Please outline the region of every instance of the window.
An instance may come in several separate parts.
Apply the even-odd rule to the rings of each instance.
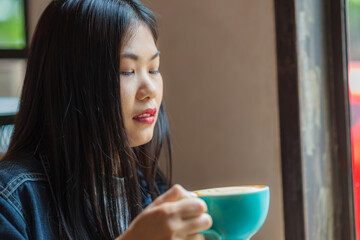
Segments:
[[[355,222],[357,235],[357,239],[360,239],[360,168],[360,0],[348,0],[348,17],[347,21],[348,25],[348,58],[349,68],[349,94],[351,114],[351,129],[352,149],[353,171],[354,202],[355,204]]]
[[[0,58],[26,58],[27,35],[26,6],[27,0],[0,0]]]
[[[345,7],[348,0],[308,1],[284,0],[275,0],[277,42],[279,106],[282,172],[285,225],[285,239],[297,240],[312,239],[332,239],[355,240],[354,208],[350,126],[350,121],[348,81],[346,14]]]

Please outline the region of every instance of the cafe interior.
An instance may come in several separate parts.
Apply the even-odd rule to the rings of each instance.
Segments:
[[[360,0],[273,0],[251,1],[227,0],[183,0],[179,1],[147,0],[143,3],[154,12],[159,24],[160,33],[158,47],[161,52],[161,70],[164,83],[164,95],[173,148],[173,182],[178,183],[190,190],[243,185],[267,185],[270,189],[270,206],[266,221],[251,240],[320,240],[325,239],[360,240],[360,24]],[[21,96],[22,85],[26,72],[28,49],[39,18],[51,0],[0,0],[0,157],[6,153],[11,137]]]

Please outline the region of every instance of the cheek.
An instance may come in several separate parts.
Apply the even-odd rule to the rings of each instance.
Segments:
[[[133,98],[131,88],[132,87],[127,84],[123,83],[120,84],[121,104],[122,112],[123,116],[126,116],[131,113],[129,113],[129,109],[130,109],[132,105],[132,101],[131,101]]]
[[[159,103],[160,104],[162,100],[163,96],[163,82],[162,78],[161,78],[158,84],[157,91],[158,89],[157,94],[157,99]]]

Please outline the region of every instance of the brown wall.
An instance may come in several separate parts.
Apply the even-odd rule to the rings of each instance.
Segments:
[[[183,0],[179,1],[157,0],[150,0],[149,5],[159,17],[160,31],[161,69],[164,78],[165,98],[172,134],[174,149],[174,180],[192,190],[201,188],[248,184],[268,184],[271,189],[271,204],[268,218],[262,229],[253,239],[284,239],[279,141],[275,40],[274,11],[273,0],[229,0],[225,1],[211,0]]]
[[[46,7],[51,1],[52,0],[30,0],[28,5],[29,11],[29,17],[28,15],[29,21],[29,33],[30,37],[31,37],[34,31],[38,20],[43,11]]]
[[[273,0],[229,0],[225,1],[213,0],[183,0],[179,1],[159,0],[148,0],[144,2],[158,15],[160,30],[161,70],[164,78],[165,98],[171,128],[174,151],[174,180],[191,190],[210,187],[250,184],[268,184],[271,189],[271,203],[268,217],[260,232],[251,240],[283,240],[284,236],[279,137],[277,95],[274,13]],[[30,26],[33,31],[38,16],[50,0],[30,0]]]

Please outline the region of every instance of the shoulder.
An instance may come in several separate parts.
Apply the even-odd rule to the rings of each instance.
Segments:
[[[25,218],[23,210],[23,202],[32,200],[31,198],[35,195],[39,195],[40,189],[47,185],[47,179],[43,169],[40,161],[33,157],[27,157],[27,158],[4,160],[0,161],[0,199],[7,203],[7,206],[11,206],[21,217]]]
[[[40,231],[37,231],[37,225],[40,227],[47,225],[45,222],[53,215],[52,211],[48,204],[51,202],[51,196],[50,187],[47,178],[40,161],[33,157],[26,157],[28,158],[5,160],[0,161],[0,224],[5,227],[0,230],[0,239],[3,239],[4,234],[20,234],[25,237],[29,234],[33,236],[39,236]],[[2,231],[6,231],[6,225],[11,233]],[[39,223],[39,219],[44,222]],[[8,235],[12,237],[16,235]]]
[[[47,180],[46,176],[40,161],[33,157],[27,157],[27,158],[4,160],[0,161],[0,195],[6,198],[15,191],[22,186],[25,182],[46,182]]]

